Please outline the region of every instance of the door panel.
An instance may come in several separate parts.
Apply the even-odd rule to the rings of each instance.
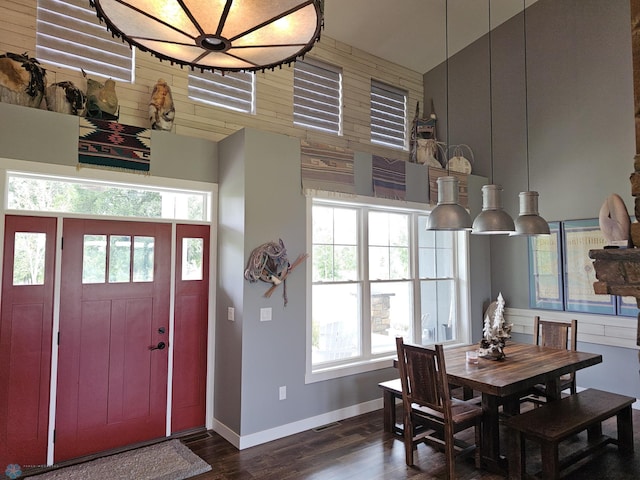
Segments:
[[[206,396],[208,308],[209,270],[209,226],[189,225],[176,225],[176,286],[174,335],[172,395],[172,433],[205,426]]]
[[[62,254],[60,332],[55,455],[56,462],[133,443],[165,436],[166,414],[168,349],[151,349],[161,342],[167,343],[169,322],[170,264],[166,259],[171,258],[171,226],[167,224],[65,219],[63,226],[64,249]],[[137,266],[150,267],[139,260],[137,248],[150,250],[143,256],[153,267],[153,275],[136,275]],[[84,265],[92,268],[92,275],[85,272],[83,284],[83,251],[86,256]],[[90,251],[102,254],[91,258]],[[145,238],[137,243],[136,237]],[[134,281],[141,277],[146,281]]]
[[[49,401],[49,384],[51,368],[51,354],[53,311],[53,291],[56,233],[56,218],[24,217],[6,215],[5,228],[0,329],[0,466],[15,463],[23,465],[46,463]],[[30,233],[44,233],[44,242],[21,247],[18,239],[28,237]]]

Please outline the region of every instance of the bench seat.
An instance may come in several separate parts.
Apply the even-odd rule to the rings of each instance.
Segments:
[[[604,445],[610,443],[616,444],[621,452],[632,452],[634,448],[631,405],[635,402],[635,398],[595,389],[588,389],[524,413],[509,418],[506,422],[510,432],[509,453],[509,478],[518,479],[526,477],[525,439],[533,440],[541,445],[542,479],[557,479],[563,469],[593,454]],[[587,429],[588,445],[559,461],[558,444],[562,441]],[[617,416],[617,439],[602,434],[602,421]]]

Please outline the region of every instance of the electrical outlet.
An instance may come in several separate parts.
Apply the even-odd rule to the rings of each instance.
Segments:
[[[286,386],[280,386],[279,389],[279,400],[285,400],[286,398]]]
[[[234,307],[228,307],[227,312],[229,321],[234,321],[235,319],[235,311]]]
[[[260,308],[260,321],[271,321],[272,319],[272,308],[270,307]]]

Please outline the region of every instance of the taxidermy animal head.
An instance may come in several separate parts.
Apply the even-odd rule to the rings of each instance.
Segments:
[[[46,70],[40,66],[39,62],[35,58],[31,58],[25,53],[21,55],[13,53],[7,53],[0,56],[0,101],[2,102],[15,104],[32,107],[39,107],[44,95],[46,80]]]
[[[171,131],[175,115],[175,110],[170,87],[164,79],[160,78],[154,86],[149,104],[149,117],[152,129]]]

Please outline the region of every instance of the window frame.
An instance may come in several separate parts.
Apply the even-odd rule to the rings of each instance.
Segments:
[[[408,125],[408,91],[396,87],[371,78],[370,101],[370,123],[371,127],[370,134],[370,140],[372,144],[394,149],[399,149],[407,152],[409,144]],[[387,137],[395,141],[386,141],[374,137],[383,135],[380,133],[373,133],[377,130],[381,130],[385,128],[380,117],[383,115],[395,117],[389,119],[392,124],[394,118],[400,118],[390,111],[394,108],[390,105],[395,100],[392,95],[403,97],[402,134],[402,141],[391,134]],[[384,97],[385,103],[385,109],[380,111],[380,115],[374,115],[374,95],[383,96],[379,91],[387,92],[388,96]],[[401,130],[397,128],[397,133]]]
[[[296,61],[294,65],[293,78],[293,125],[302,128],[315,130],[340,136],[343,136],[343,71],[341,67],[336,66],[313,59],[305,58],[305,60]],[[306,80],[298,78],[298,72],[302,72],[302,64],[318,70],[324,70],[337,76],[337,89],[330,93],[337,94],[337,99],[333,96],[329,98],[337,101],[337,105],[332,106],[338,110],[337,115],[337,121],[326,120],[318,116],[314,116],[308,115],[309,121],[302,121],[295,118],[303,114],[298,110],[312,109],[310,105],[305,105],[298,102],[298,82]],[[332,105],[328,105],[325,109],[313,109],[315,111],[322,113],[327,113],[331,109]],[[303,97],[309,104],[320,103],[318,99]],[[327,75],[321,79],[327,85],[332,82],[336,82]],[[337,128],[329,128],[322,123],[333,125],[337,124]],[[321,95],[315,90],[316,96]],[[328,113],[328,118],[332,113]]]
[[[135,48],[113,35],[98,18],[97,13],[86,0],[36,0],[36,56],[41,63],[78,71],[83,70],[87,73],[125,83],[135,83]],[[48,16],[65,17],[66,23],[54,18],[50,21],[46,20]],[[50,38],[49,42],[43,41]]]
[[[361,270],[365,260],[362,256],[363,251],[369,248],[368,242],[365,232],[368,228],[367,219],[369,211],[384,211],[410,214],[410,263],[413,298],[412,302],[413,316],[411,323],[413,333],[421,323],[419,290],[422,279],[418,273],[418,246],[416,230],[419,216],[428,216],[430,209],[421,204],[409,202],[392,201],[358,196],[341,196],[324,192],[314,192],[313,196],[307,196],[307,226],[307,251],[312,252],[312,239],[313,226],[312,211],[314,205],[344,206],[360,209],[359,215],[363,217],[359,225],[359,266]],[[312,328],[313,262],[311,258],[307,263],[306,348],[305,384],[387,368],[396,355],[395,351],[376,354],[371,353],[370,291],[369,287],[374,281],[364,278],[363,272],[357,282],[362,285],[360,295],[361,317],[359,319],[361,330],[362,355],[343,360],[316,366],[312,364]],[[455,232],[454,237],[453,279],[456,285],[457,301],[455,306],[458,317],[454,339],[444,343],[448,346],[467,344],[471,341],[469,238],[469,232]]]
[[[188,98],[197,102],[242,113],[252,114],[256,114],[256,77],[255,73],[249,72],[226,72],[223,74],[216,72],[207,71],[201,72],[194,71],[188,73]],[[245,84],[250,84],[250,89],[242,89]],[[195,94],[201,91],[206,95],[200,96]],[[207,82],[206,87],[197,83]],[[245,98],[248,93],[250,100],[247,102]],[[245,95],[235,95],[236,92],[244,94]],[[241,105],[248,105],[247,109]],[[250,82],[245,81],[250,78]]]

